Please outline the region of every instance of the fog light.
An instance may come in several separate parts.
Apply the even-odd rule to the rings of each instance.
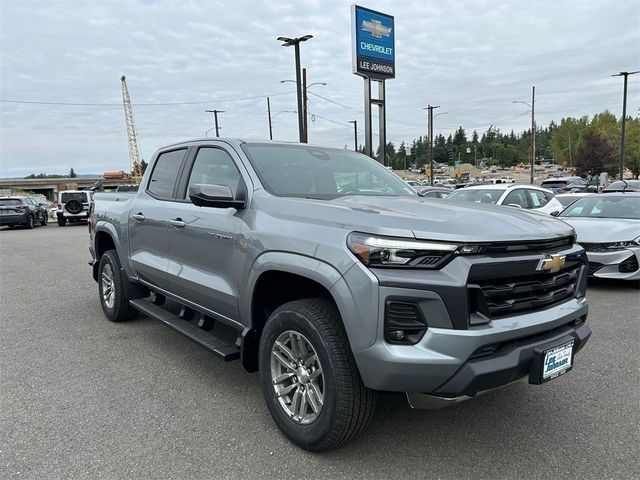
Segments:
[[[406,335],[405,331],[401,330],[394,330],[389,332],[389,338],[394,341],[401,341],[405,339]]]

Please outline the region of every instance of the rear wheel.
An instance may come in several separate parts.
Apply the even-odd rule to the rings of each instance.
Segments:
[[[107,318],[114,322],[118,322],[128,320],[133,318],[139,314],[137,310],[130,306],[127,291],[127,284],[131,283],[126,277],[125,273],[121,266],[118,256],[115,250],[109,250],[101,256],[98,272],[98,286],[101,304],[104,313]]]
[[[308,451],[324,451],[337,447],[354,437],[366,427],[372,417],[375,401],[375,393],[363,385],[336,307],[332,302],[322,299],[307,299],[290,302],[276,309],[267,321],[261,337],[259,353],[260,377],[263,394],[269,410],[277,425],[292,442]]]

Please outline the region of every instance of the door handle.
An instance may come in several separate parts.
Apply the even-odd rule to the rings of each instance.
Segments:
[[[171,226],[177,229],[181,229],[185,228],[186,224],[182,219],[178,217],[178,218],[169,221],[169,222]]]
[[[145,216],[141,213],[140,212],[136,214],[134,214],[133,213],[132,218],[137,221],[141,221],[140,222],[145,220]]]

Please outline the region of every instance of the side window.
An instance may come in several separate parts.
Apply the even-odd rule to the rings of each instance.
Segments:
[[[186,196],[188,199],[189,189],[192,185],[197,184],[225,185],[229,187],[235,198],[241,181],[241,176],[231,156],[225,151],[219,148],[204,147],[199,149],[192,168],[187,188]]]
[[[163,153],[157,158],[147,189],[152,194],[162,198],[172,198],[174,187],[177,179],[179,170],[186,150],[182,149]]]
[[[502,203],[504,205],[517,205],[523,208],[529,208],[524,189],[518,189],[510,192]]]
[[[547,198],[547,195],[545,195],[545,192],[537,191],[538,190],[526,189],[529,196],[529,200],[532,208],[540,208],[545,206],[549,202],[550,198]]]

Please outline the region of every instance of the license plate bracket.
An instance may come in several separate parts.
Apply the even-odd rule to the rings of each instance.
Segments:
[[[529,383],[534,384],[542,384],[559,377],[572,370],[574,361],[574,351],[575,339],[571,338],[567,338],[539,347],[534,350],[534,356],[529,375]]]

